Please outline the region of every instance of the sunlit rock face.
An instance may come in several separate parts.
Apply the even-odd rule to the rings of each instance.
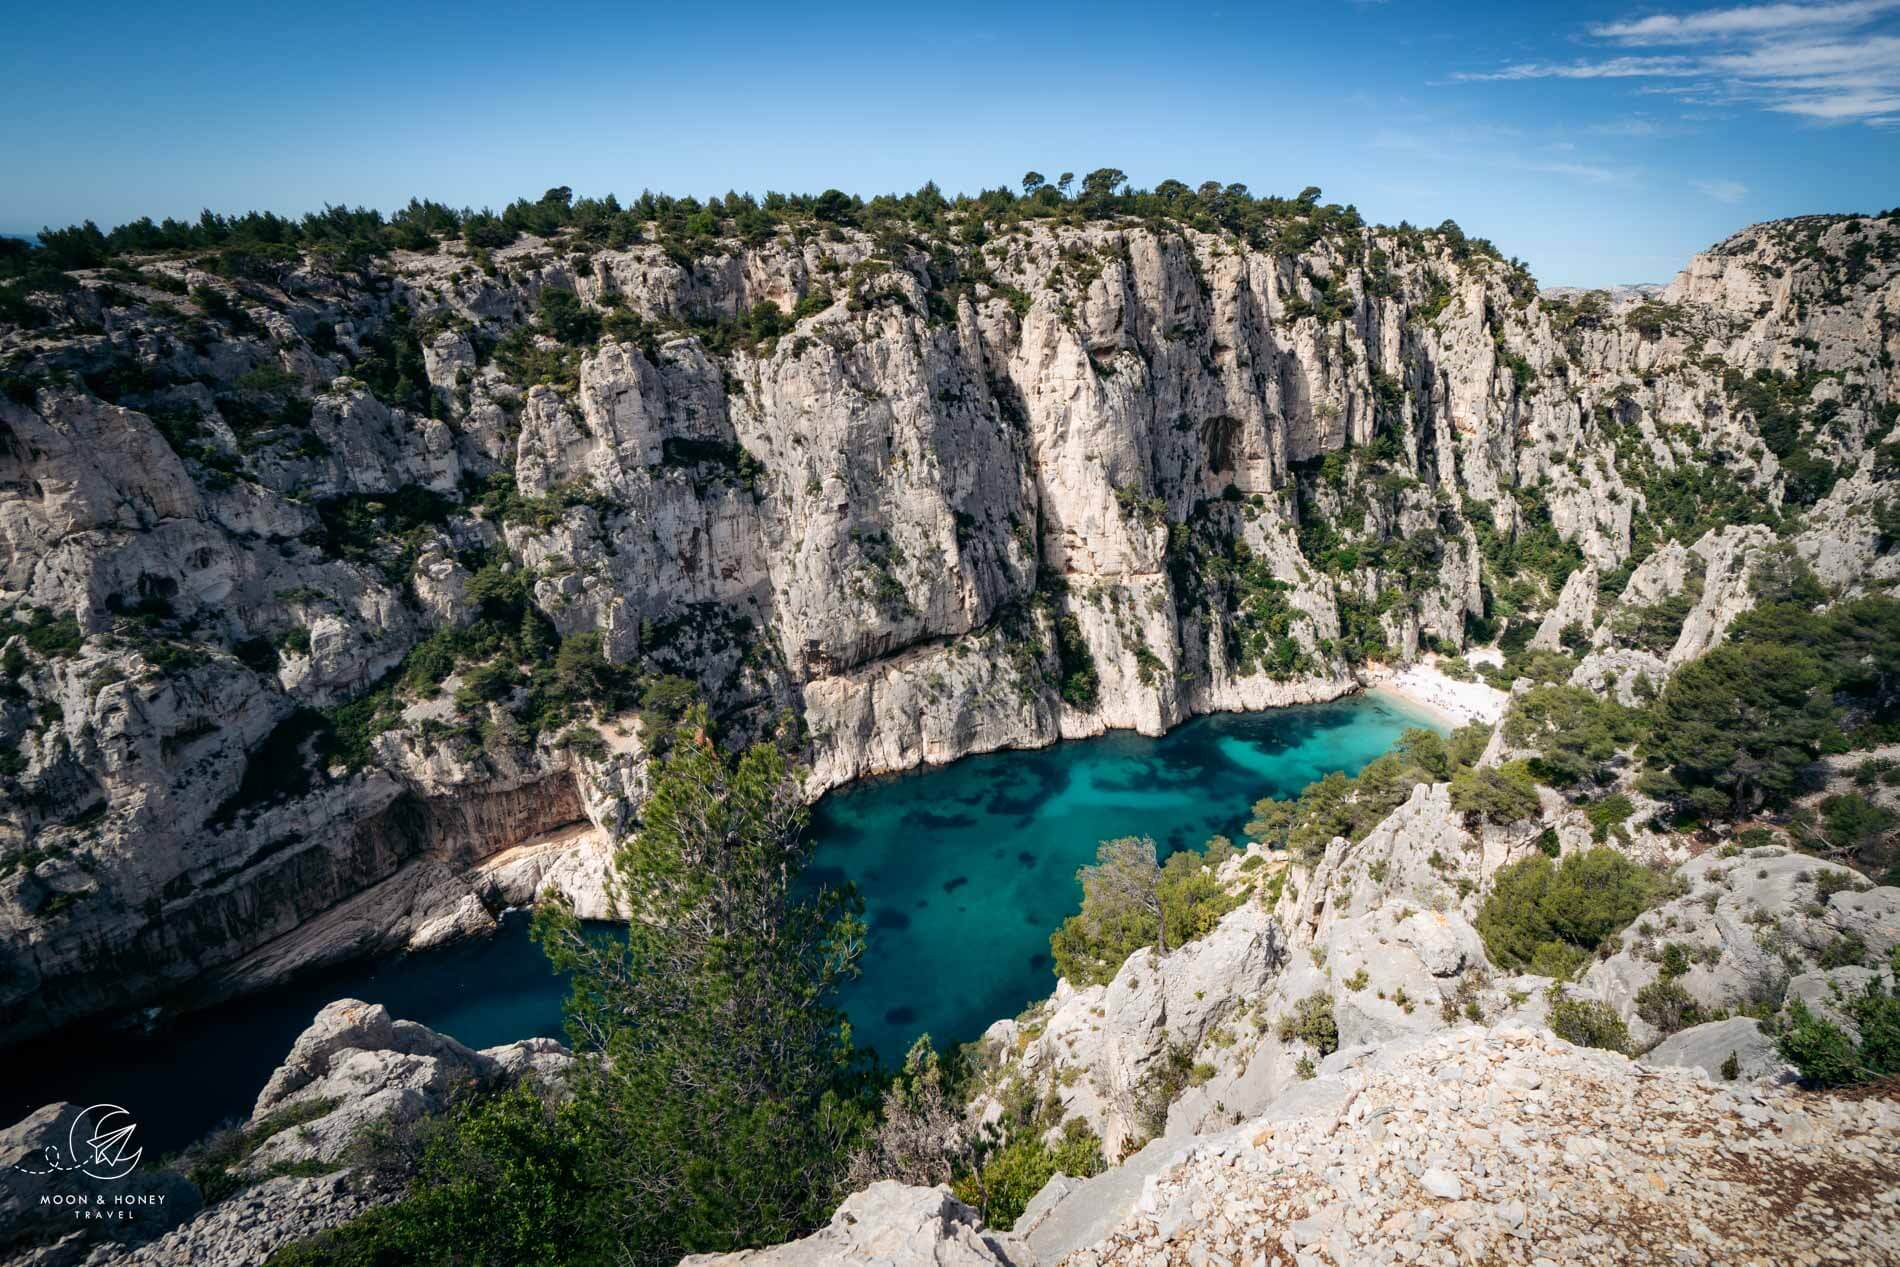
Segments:
[[[174,993],[251,988],[307,964],[480,932],[501,906],[555,891],[605,915],[605,850],[636,818],[652,736],[635,716],[641,689],[671,675],[691,684],[735,741],[775,734],[800,748],[812,794],[865,774],[1129,726],[1153,734],[1193,714],[1328,699],[1356,688],[1362,660],[1461,646],[1486,607],[1481,557],[1512,534],[1597,584],[1542,575],[1512,601],[1589,640],[1622,610],[1700,586],[1682,641],[1653,655],[1589,654],[1582,681],[1658,679],[1722,635],[1775,533],[1757,524],[1688,534],[1659,496],[1668,472],[1692,472],[1769,511],[1799,504],[1805,516],[1786,538],[1830,585],[1851,589],[1895,577],[1878,521],[1889,494],[1877,442],[1893,420],[1896,274],[1892,222],[1852,219],[1756,226],[1700,256],[1657,298],[1547,299],[1505,262],[1441,234],[1343,228],[1278,252],[1164,223],[1028,223],[1001,233],[891,241],[843,227],[729,242],[688,262],[652,243],[614,250],[529,239],[476,260],[458,242],[346,271],[319,257],[234,282],[178,257],[74,275],[77,289],[36,295],[45,323],[0,329],[0,649],[8,658],[0,738],[0,1016],[9,1040]],[[494,653],[450,638],[500,611],[538,631],[512,682],[496,686]],[[552,287],[609,316],[598,340],[563,348],[533,314]],[[1775,417],[1798,416],[1795,450],[1745,383],[1760,370],[1788,375]],[[530,671],[540,664],[593,704],[547,713]],[[574,653],[587,646],[632,683],[616,694]],[[1438,931],[1419,929],[1420,964],[1456,949]],[[774,304],[776,336],[735,320]]]

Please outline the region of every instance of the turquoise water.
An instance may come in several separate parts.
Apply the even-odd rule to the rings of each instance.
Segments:
[[[1196,719],[1158,740],[1123,733],[1034,751],[979,755],[946,767],[864,782],[828,795],[813,814],[814,879],[855,881],[864,895],[870,932],[863,974],[843,995],[858,1041],[893,1062],[925,1030],[942,1043],[965,1041],[1051,991],[1048,936],[1080,903],[1075,869],[1092,860],[1098,841],[1124,835],[1149,834],[1165,852],[1200,845],[1216,833],[1238,838],[1255,798],[1293,793],[1333,769],[1353,772],[1390,747],[1405,727],[1431,723],[1385,697],[1364,697],[1328,705]],[[151,1033],[82,1033],[0,1055],[0,1126],[52,1100],[123,1105],[137,1121],[149,1156],[179,1148],[222,1121],[243,1117],[286,1050],[322,1005],[341,996],[363,997],[478,1048],[560,1031],[564,983],[550,972],[517,913],[495,937],[377,963],[349,964],[221,1007],[188,1014]]]
[[[1390,748],[1405,727],[1434,724],[1383,695],[1265,713],[1216,715],[1191,721],[1157,740],[1123,732],[1039,750],[979,755],[936,769],[861,782],[828,795],[813,813],[814,871],[823,880],[851,879],[864,895],[870,933],[862,975],[842,995],[858,1041],[895,1062],[921,1031],[944,1043],[971,1040],[990,1023],[1048,995],[1054,984],[1047,939],[1081,901],[1076,868],[1093,861],[1099,841],[1127,835],[1151,835],[1163,854],[1201,845],[1218,833],[1239,841],[1253,801],[1266,795],[1288,796],[1334,769],[1353,773]]]

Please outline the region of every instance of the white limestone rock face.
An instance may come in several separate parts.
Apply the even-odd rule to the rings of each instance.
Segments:
[[[255,1130],[294,1109],[307,1120],[266,1137],[244,1163],[248,1170],[261,1176],[282,1163],[342,1163],[349,1147],[366,1127],[378,1122],[404,1123],[445,1112],[459,1097],[522,1077],[548,1087],[556,1086],[571,1058],[562,1046],[550,1039],[530,1039],[478,1052],[412,1021],[392,1019],[385,1007],[345,998],[325,1006],[299,1038],[259,1095],[246,1129]]]
[[[1281,937],[1268,911],[1250,902],[1229,913],[1213,932],[1162,957],[1149,947],[1132,954],[1110,983],[1077,990],[1064,981],[1033,1017],[1034,1034],[1013,1021],[999,1021],[982,1039],[999,1061],[999,1078],[1020,1077],[1049,1088],[1060,1100],[1065,1116],[1084,1119],[1103,1141],[1109,1158],[1156,1132],[1146,1085],[1159,1073],[1171,1047],[1200,1050],[1217,1031],[1232,1032],[1244,1023],[1243,1010],[1269,983],[1285,958]]]
[[[952,1196],[946,1188],[908,1187],[887,1179],[847,1198],[825,1228],[801,1240],[766,1249],[724,1254],[690,1255],[681,1260],[681,1267],[831,1267],[835,1264],[864,1264],[873,1267],[1022,1267],[1026,1260],[1000,1247],[1001,1236],[985,1232],[975,1212]]]
[[[1639,997],[1646,987],[1669,979],[1706,1011],[1765,1005],[1778,1011],[1784,1000],[1803,996],[1794,983],[1807,980],[1824,955],[1854,944],[1866,966],[1836,971],[1863,971],[1886,962],[1893,946],[1900,943],[1900,889],[1873,886],[1848,868],[1768,845],[1726,857],[1707,852],[1676,869],[1689,891],[1642,916],[1621,935],[1621,949],[1589,967],[1581,979],[1580,990],[1614,1006],[1627,1023],[1639,1051],[1667,1036],[1644,1016]],[[1665,954],[1673,943],[1687,968],[1680,976],[1665,978]],[[1824,996],[1825,978],[1816,977],[1813,991]]]
[[[1773,534],[1763,527],[1721,529],[1707,534],[1692,547],[1691,554],[1702,563],[1703,586],[1700,599],[1688,614],[1679,637],[1666,658],[1671,670],[1699,656],[1717,643],[1735,618],[1753,606],[1754,598],[1749,586],[1753,569],[1762,552],[1774,542]]]
[[[1173,1140],[1219,1127],[1266,1104],[1298,1081],[1304,1065],[1323,1054],[1298,1037],[1281,1038],[1281,1022],[1315,994],[1329,999],[1339,1047],[1356,1047],[1441,1028],[1468,1003],[1495,1016],[1507,1006],[1503,990],[1491,984],[1482,942],[1472,925],[1477,877],[1528,848],[1530,839],[1483,841],[1471,835],[1450,807],[1448,786],[1418,785],[1407,802],[1357,845],[1338,839],[1314,867],[1290,871],[1277,906],[1269,910],[1253,894],[1254,878],[1271,870],[1241,870],[1242,859],[1230,860],[1222,881],[1247,886],[1248,897],[1209,934],[1163,955],[1147,947],[1130,956],[1109,984],[1078,990],[1062,981],[1052,997],[1019,1020],[998,1021],[984,1036],[997,1089],[1018,1078],[1055,1097],[1065,1119],[1082,1119],[1100,1138],[1111,1161],[1158,1135]],[[1184,1054],[1195,1070],[1171,1103],[1153,1098],[1172,1052]],[[991,1112],[990,1101],[979,1097],[975,1113]]]
[[[473,664],[446,639],[519,591],[556,638],[586,637],[640,680],[689,679],[735,743],[783,733],[800,742],[811,794],[867,774],[1130,727],[1153,735],[1195,714],[1333,699],[1364,684],[1346,645],[1378,637],[1392,660],[1466,648],[1466,621],[1485,612],[1480,544],[1550,531],[1582,558],[1557,594],[1530,580],[1522,604],[1543,646],[1573,623],[1597,629],[1576,681],[1626,699],[1716,643],[1751,600],[1747,577],[1775,541],[1768,527],[1723,527],[1694,542],[1661,539],[1611,602],[1597,585],[1653,543],[1657,478],[1716,465],[1763,508],[1781,508],[1789,480],[1724,374],[1813,370],[1811,444],[1844,475],[1803,517],[1792,546],[1828,584],[1868,593],[1900,578],[1879,528],[1892,481],[1875,452],[1893,394],[1895,264],[1877,252],[1847,285],[1826,264],[1893,226],[1866,220],[1757,226],[1702,255],[1655,304],[1537,296],[1519,273],[1443,238],[1354,228],[1275,254],[1220,235],[1130,221],[1031,222],[985,241],[895,251],[857,229],[719,242],[689,268],[653,241],[576,256],[571,243],[525,238],[479,264],[459,242],[381,260],[368,284],[311,259],[238,283],[166,258],[136,260],[197,297],[81,269],[37,329],[0,327],[10,389],[0,400],[0,627],[12,688],[0,705],[0,857],[33,864],[0,867],[0,1026],[11,1040],[168,994],[187,980],[251,989],[308,964],[480,933],[504,906],[556,891],[601,914],[609,845],[636,821],[647,759],[633,714],[602,715],[530,736],[527,695],[457,704]],[[1604,631],[1621,612],[1682,591],[1698,573],[1704,586],[1674,646],[1640,662],[1609,646]],[[623,314],[592,347],[563,349],[530,316],[550,286]],[[376,358],[398,344],[429,381],[406,405],[380,388]],[[524,326],[549,371],[523,382],[490,350]],[[716,326],[766,302],[786,314],[782,336],[750,342]],[[357,702],[334,743],[307,714]]]
[[[1712,1080],[1752,1082],[1792,1080],[1795,1071],[1779,1055],[1773,1038],[1752,1018],[1738,1017],[1692,1026],[1672,1034],[1640,1058],[1642,1064],[1660,1067],[1698,1068]]]
[[[245,1165],[256,1174],[265,1174],[275,1165],[292,1162],[337,1162],[358,1134],[374,1121],[403,1123],[446,1110],[455,1096],[491,1083],[500,1072],[495,1060],[413,1022],[392,1020],[385,1008],[345,998],[326,1006],[298,1040],[258,1097],[250,1124],[266,1123],[277,1112],[307,1106],[328,1110],[298,1127],[273,1134],[254,1151]]]
[[[1555,604],[1545,616],[1529,645],[1535,649],[1560,650],[1563,633],[1573,626],[1587,631],[1594,624],[1599,580],[1595,565],[1587,564],[1567,578]]]

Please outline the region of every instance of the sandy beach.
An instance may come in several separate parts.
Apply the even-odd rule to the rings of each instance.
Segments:
[[[1402,670],[1383,669],[1368,676],[1368,689],[1388,692],[1405,700],[1412,705],[1434,714],[1446,725],[1457,727],[1476,721],[1494,725],[1502,716],[1509,696],[1480,681],[1459,682],[1439,671],[1431,661],[1422,660]]]

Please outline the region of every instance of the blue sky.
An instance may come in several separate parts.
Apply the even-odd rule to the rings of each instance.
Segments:
[[[414,194],[480,207],[566,183],[579,192],[904,191],[933,178],[951,192],[1112,164],[1141,184],[1216,179],[1288,195],[1311,183],[1377,221],[1435,223],[1447,217],[1529,261],[1545,285],[1668,279],[1692,251],[1760,218],[1900,205],[1900,0],[1712,5],[1438,3],[1433,0],[1216,5],[1181,15],[1155,4],[1025,5],[727,4],[690,13],[683,4],[449,5],[27,4],[9,0],[0,63],[0,230],[260,207],[296,213],[334,202],[393,207]]]

